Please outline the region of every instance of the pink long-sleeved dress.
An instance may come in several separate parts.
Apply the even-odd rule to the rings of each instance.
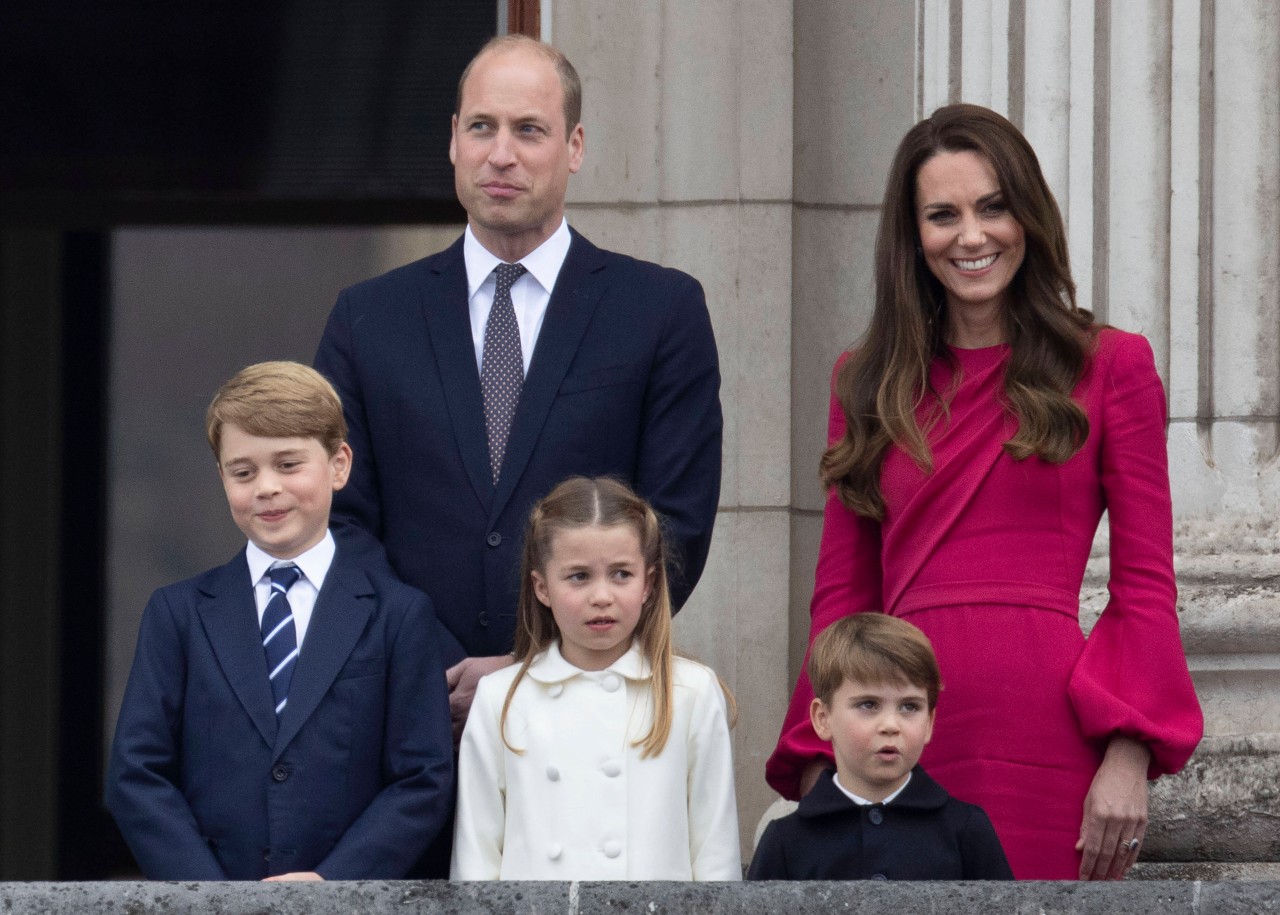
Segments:
[[[1148,342],[1141,336],[1104,328],[1074,396],[1087,413],[1091,430],[1082,449],[1062,465],[1011,458],[1002,448],[1017,424],[1000,402],[1008,345],[953,351],[961,377],[950,403],[950,413],[928,435],[935,467],[928,474],[896,447],[886,456],[880,480],[887,510],[882,524],[856,516],[833,493],[828,496],[811,610],[810,643],[827,625],[851,613],[879,611],[907,619],[927,633],[937,653],[944,683],[933,736],[920,762],[954,796],[983,807],[992,820],[1018,879],[1073,879],[1081,858],[1076,851],[1085,797],[1110,736],[1128,734],[1152,749],[1151,777],[1180,770],[1202,736],[1202,718],[1179,637],[1172,563],[1172,521],[1165,435],[1166,400]],[[814,758],[831,758],[830,746],[818,739],[809,722],[810,683],[802,674],[766,773],[769,783],[786,797],[797,797],[800,774]],[[1086,640],[1078,622],[1079,592],[1092,541],[1103,510],[1109,510],[1111,559],[1107,608]],[[952,391],[954,369],[939,358],[931,368],[934,391]],[[833,396],[828,430],[831,442],[845,434],[844,414]]]

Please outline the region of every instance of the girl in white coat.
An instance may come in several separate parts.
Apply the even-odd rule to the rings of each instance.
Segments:
[[[671,653],[671,612],[661,527],[653,510],[625,486],[613,480],[576,478],[563,482],[533,509],[526,529],[515,650],[517,664],[484,677],[479,684],[461,743],[452,879],[645,880],[740,880],[741,866],[726,695],[712,670]]]

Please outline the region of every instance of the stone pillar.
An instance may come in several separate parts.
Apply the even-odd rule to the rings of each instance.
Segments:
[[[874,281],[873,248],[886,176],[896,143],[915,120],[916,96],[910,61],[914,60],[917,37],[914,23],[894,1],[848,3],[841,0],[808,0],[795,4],[796,54],[794,270],[791,364],[791,480],[792,520],[791,595],[792,619],[788,684],[795,682],[807,643],[808,614],[825,494],[818,481],[818,461],[825,446],[831,373],[836,359],[865,329],[873,308]]]
[[[554,40],[579,69],[584,88],[585,164],[570,184],[569,221],[599,245],[691,272],[705,288],[719,346],[725,419],[724,472],[719,514],[707,569],[690,603],[676,619],[677,648],[712,665],[735,691],[741,710],[735,737],[739,806],[746,839],[770,798],[762,780],[763,762],[776,737],[790,686],[781,646],[786,645],[789,524],[792,241],[792,5],[765,0],[723,0],[603,5],[586,0],[557,0],[551,9]]]

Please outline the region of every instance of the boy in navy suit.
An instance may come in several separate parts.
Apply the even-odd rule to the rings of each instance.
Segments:
[[[871,612],[849,615],[827,628],[814,640],[808,669],[816,697],[809,712],[819,738],[832,742],[837,770],[824,772],[794,813],[770,823],[761,837],[747,879],[770,880],[920,879],[953,880],[1012,879],[1012,873],[988,816],[979,807],[953,799],[916,764],[931,734],[941,682],[938,664],[926,635],[905,620]]]
[[[108,804],[146,877],[170,880],[403,878],[441,827],[451,802],[453,769],[447,692],[430,604],[423,594],[356,560],[328,530],[331,496],[346,484],[352,461],[341,404],[332,386],[310,368],[291,362],[268,362],[246,368],[222,386],[207,411],[207,431],[235,523],[250,541],[228,564],[155,592],[145,611],[111,754],[106,795]]]

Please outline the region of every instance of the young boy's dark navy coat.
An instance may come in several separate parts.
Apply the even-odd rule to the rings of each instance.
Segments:
[[[277,724],[245,553],[224,566],[157,591],[146,608],[112,751],[106,799],[144,874],[153,879],[214,880],[255,878],[311,869],[330,879],[403,877],[439,830],[452,802],[452,748],[446,687],[436,644],[436,626],[426,596],[384,575],[361,568],[340,545],[316,601],[291,684],[288,703]]]
[[[857,805],[833,782],[831,770],[824,772],[810,793],[801,800],[796,811],[769,824],[761,838],[749,870],[748,880],[844,880],[848,879],[939,880],[1014,879],[991,822],[981,808],[954,799],[917,765],[906,788],[889,804]]]

